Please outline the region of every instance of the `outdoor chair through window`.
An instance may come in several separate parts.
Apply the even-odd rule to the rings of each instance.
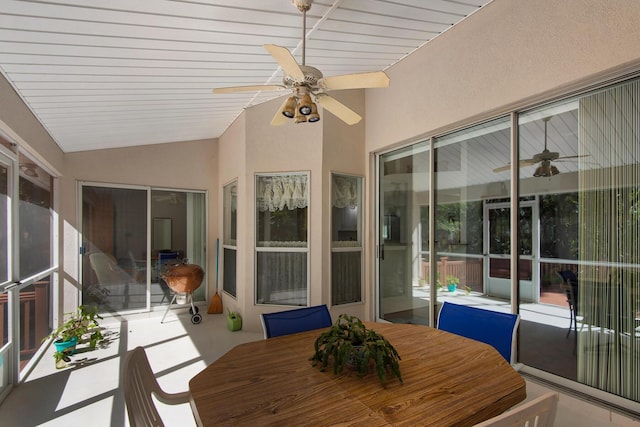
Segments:
[[[578,283],[576,275],[570,270],[564,270],[557,273],[562,279],[562,287],[565,292],[570,312],[570,322],[569,329],[567,332],[567,337],[568,337],[572,329],[577,333],[577,322],[578,302],[577,298],[578,290]]]

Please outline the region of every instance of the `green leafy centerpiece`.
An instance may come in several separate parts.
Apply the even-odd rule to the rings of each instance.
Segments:
[[[381,335],[371,329],[367,329],[360,319],[354,316],[341,314],[335,323],[318,337],[314,344],[315,354],[310,358],[313,366],[319,365],[321,371],[325,371],[331,364],[335,375],[341,374],[345,366],[352,367],[362,377],[369,372],[370,363],[374,364],[378,378],[383,386],[386,384],[387,376],[396,377],[402,384],[402,379],[399,364],[400,357],[394,347]]]

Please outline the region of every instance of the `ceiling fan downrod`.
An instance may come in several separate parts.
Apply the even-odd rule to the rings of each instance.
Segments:
[[[301,65],[306,66],[306,13],[311,7],[313,0],[292,0],[292,2],[303,15],[302,41],[302,60]]]

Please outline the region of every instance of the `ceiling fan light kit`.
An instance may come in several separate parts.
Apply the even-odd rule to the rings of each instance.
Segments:
[[[541,165],[537,167],[533,175],[535,177],[548,177],[553,176],[559,174],[559,170],[554,166],[550,164],[550,161],[546,160],[548,161],[542,161]]]
[[[317,106],[314,102],[311,105],[311,112],[307,117],[307,121],[312,123],[320,120],[320,117],[318,113]]]
[[[297,98],[294,96],[290,96],[287,100],[283,109],[282,112],[283,115],[288,118],[292,118],[296,115],[295,114],[297,103]]]
[[[325,78],[320,70],[305,64],[306,50],[306,13],[311,7],[313,0],[290,0],[303,14],[302,62],[300,65],[287,48],[271,44],[265,44],[264,48],[277,62],[284,73],[282,84],[278,85],[271,84],[215,88],[213,92],[219,94],[225,94],[249,91],[291,90],[292,95],[287,98],[271,121],[272,125],[277,126],[286,123],[286,118],[293,118],[294,123],[315,122],[320,120],[316,103],[349,125],[353,125],[362,119],[359,115],[336,99],[325,93],[330,90],[380,88],[389,87],[389,77],[381,71],[332,76]]]
[[[306,92],[299,100],[298,105],[298,109],[300,113],[306,116],[310,114],[311,113],[312,105],[312,101],[310,95]]]

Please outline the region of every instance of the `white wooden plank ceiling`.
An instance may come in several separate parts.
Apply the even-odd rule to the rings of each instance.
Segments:
[[[289,0],[0,0],[0,70],[58,144],[66,152],[213,138],[219,137],[244,108],[284,94],[271,92],[213,95],[212,88],[226,86],[281,83],[282,73],[274,59],[261,47],[266,43],[281,45],[291,50],[299,61],[302,47],[302,15]],[[317,0],[307,15],[307,48],[306,63],[320,69],[326,76],[384,70],[479,9],[491,0]]]

